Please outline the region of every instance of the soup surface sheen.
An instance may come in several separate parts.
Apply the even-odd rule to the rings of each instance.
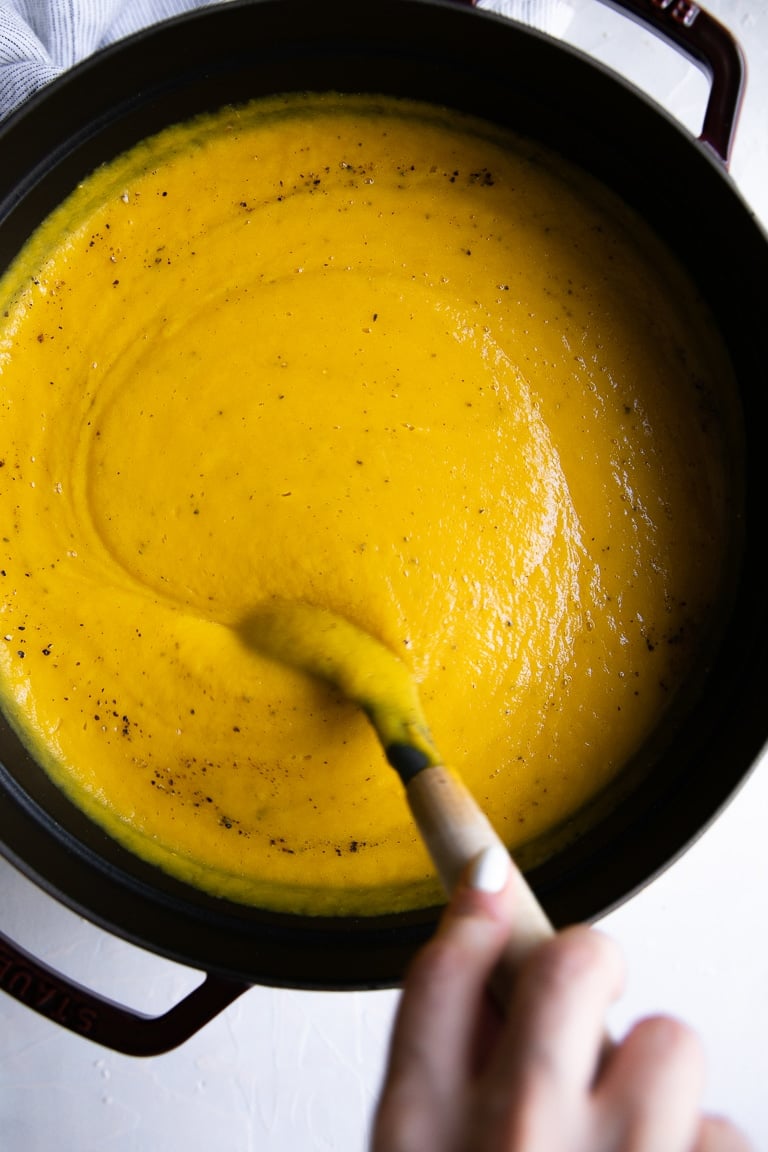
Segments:
[[[133,851],[208,892],[272,908],[314,913],[362,914],[427,905],[439,892],[402,795],[364,716],[330,688],[259,656],[241,640],[238,625],[258,603],[277,595],[327,607],[377,636],[412,667],[433,735],[513,850],[530,862],[589,822],[586,813],[654,729],[700,656],[721,582],[729,509],[721,429],[728,364],[694,290],[640,221],[581,176],[527,143],[440,109],[378,98],[291,95],[171,129],[93,174],[44,225],[3,280],[0,356],[1,683],[11,721],[53,777],[86,811]]]

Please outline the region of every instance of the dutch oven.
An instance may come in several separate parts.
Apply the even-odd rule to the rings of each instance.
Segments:
[[[623,0],[618,6],[669,39],[708,73],[712,84],[699,140],[635,89],[573,49],[495,14],[452,0],[235,0],[159,24],[92,57],[30,99],[0,130],[0,267],[5,267],[35,227],[95,167],[171,123],[259,96],[298,89],[384,93],[426,100],[487,118],[546,145],[598,178],[640,213],[688,270],[716,318],[734,365],[743,419],[744,454],[736,463],[744,488],[727,628],[685,720],[652,749],[652,761],[637,788],[593,830],[528,875],[555,925],[594,919],[626,899],[679,855],[716,816],[754,766],[768,734],[768,624],[760,537],[768,491],[763,456],[767,388],[764,321],[768,313],[768,243],[727,174],[728,153],[741,97],[744,62],[728,31],[688,0]],[[47,777],[0,717],[0,850],[12,864],[68,907],[121,938],[207,974],[201,985],[163,1017],[148,1020],[75,986],[0,937],[0,982],[6,991],[76,1032],[125,1052],[149,1055],[175,1046],[253,984],[339,990],[395,986],[415,949],[432,933],[439,910],[356,919],[281,915],[227,902],[186,886],[128,853],[81,813]]]

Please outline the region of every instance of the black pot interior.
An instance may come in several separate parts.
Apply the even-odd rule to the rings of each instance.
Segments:
[[[10,261],[33,229],[91,169],[170,123],[261,95],[292,90],[369,91],[432,100],[495,120],[552,147],[586,169],[635,206],[687,266],[719,322],[735,366],[744,416],[744,514],[730,621],[693,707],[654,753],[654,765],[631,795],[592,831],[528,876],[556,925],[595,918],[636,891],[685,848],[719,811],[749,772],[767,737],[766,607],[757,541],[767,490],[759,452],[766,421],[766,370],[762,351],[768,303],[768,244],[718,162],[654,105],[580,54],[501,18],[437,0],[257,0],[236,1],[163,24],[92,58],[31,100],[0,132],[0,267]],[[356,920],[282,916],[227,903],[185,886],[130,855],[79,812],[41,771],[0,719],[0,840],[9,859],[65,903],[120,936],[195,967],[248,981],[307,987],[346,988],[396,984],[413,950],[432,931],[437,911]]]

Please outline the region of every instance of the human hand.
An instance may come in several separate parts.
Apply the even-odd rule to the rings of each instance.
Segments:
[[[456,891],[434,938],[418,954],[407,976],[392,1037],[387,1071],[374,1122],[372,1152],[751,1152],[748,1142],[729,1122],[701,1114],[704,1061],[700,1043],[690,1028],[667,1016],[642,1020],[621,1043],[606,1042],[605,1015],[624,985],[623,959],[616,945],[604,934],[586,927],[568,928],[535,949],[520,969],[503,1019],[487,994],[488,981],[515,921],[509,860],[492,850],[478,858]]]

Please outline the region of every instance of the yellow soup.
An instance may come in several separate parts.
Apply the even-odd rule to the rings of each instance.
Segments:
[[[586,179],[528,143],[427,106],[376,98],[291,95],[171,129],[93,174],[44,225],[0,285],[0,523],[0,680],[8,714],[41,763],[82,808],[139,855],[210,892],[272,908],[347,915],[423,906],[439,893],[394,774],[362,712],[328,686],[269,659],[242,642],[241,622],[272,597],[303,601],[340,614],[390,647],[412,670],[436,744],[463,777],[512,849],[531,862],[586,825],[589,811],[653,731],[702,657],[721,586],[732,509],[726,477],[729,368],[709,317],[680,270],[638,219]]]

